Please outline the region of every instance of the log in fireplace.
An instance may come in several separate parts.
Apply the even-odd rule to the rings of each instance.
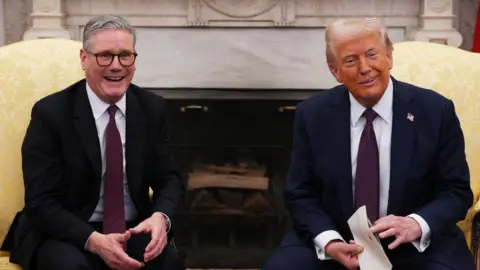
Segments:
[[[177,247],[185,256],[187,268],[261,268],[262,264],[278,246],[288,226],[288,215],[283,204],[282,193],[290,157],[294,111],[297,100],[237,100],[202,99],[196,100],[168,99],[168,104],[171,140],[173,152],[186,182],[186,194],[182,210],[176,221],[174,232]]]

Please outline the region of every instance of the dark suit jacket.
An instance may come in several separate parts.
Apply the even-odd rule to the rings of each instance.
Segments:
[[[406,260],[425,258],[442,262],[448,265],[462,265],[462,260],[471,263],[464,237],[456,223],[464,218],[473,201],[473,197],[469,181],[469,171],[464,150],[464,138],[452,101],[433,91],[424,89],[392,79],[394,88],[393,109],[393,123],[391,143],[391,170],[388,209],[388,214],[403,216],[415,213],[423,217],[430,227],[432,234],[430,247],[423,253],[419,253],[411,244],[405,244],[391,252],[386,252],[394,264]],[[306,244],[313,248],[312,238],[327,230],[337,230],[346,240],[353,239],[347,223],[348,218],[355,212],[353,204],[350,134],[350,103],[347,88],[340,85],[300,103],[297,107],[295,123],[292,159],[285,192],[285,200],[293,221],[294,229],[284,238],[283,245]],[[414,116],[414,122],[407,119],[408,112]]]
[[[11,261],[20,264],[27,270],[36,249],[47,237],[70,242],[83,250],[87,239],[94,230],[87,222],[92,215],[99,199],[101,180],[101,152],[95,122],[86,92],[86,81],[82,80],[67,88],[42,99],[33,106],[30,122],[22,146],[23,170],[25,189],[25,206],[10,229],[9,236],[13,241],[10,246],[4,248],[11,251]],[[131,84],[126,94],[126,169],[128,184],[132,199],[138,211],[140,220],[147,218],[156,210],[173,218],[180,206],[184,191],[184,185],[173,163],[168,147],[167,127],[164,100],[159,96]],[[153,203],[149,198],[149,186],[154,190]]]

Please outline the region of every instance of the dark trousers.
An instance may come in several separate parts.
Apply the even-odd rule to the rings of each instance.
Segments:
[[[73,270],[81,269],[90,270],[100,270],[109,269],[108,267],[100,257],[85,250],[82,250],[70,243],[52,239],[48,239],[40,246],[35,255],[33,264],[35,270],[62,270],[66,269]],[[180,256],[172,246],[167,244],[161,254],[155,259],[147,263],[143,269],[152,270],[184,270],[183,261]],[[131,237],[127,243],[127,254],[134,259],[143,262],[143,256],[146,247],[151,239],[149,234],[138,234]],[[91,224],[97,231],[101,232],[101,224]],[[134,226],[134,223],[130,223],[128,227],[130,228]]]
[[[276,251],[265,263],[262,269],[265,270],[295,270],[299,269],[306,270],[346,270],[346,268],[332,260],[324,261],[320,261],[314,251],[303,245],[299,245],[297,246],[289,246],[283,247]],[[463,270],[461,269],[453,269],[436,262],[428,261],[430,262],[424,262],[406,265],[394,265],[393,270]]]

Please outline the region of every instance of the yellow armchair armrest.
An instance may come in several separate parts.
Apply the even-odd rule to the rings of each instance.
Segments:
[[[461,228],[465,235],[466,240],[471,249],[477,249],[478,247],[478,241],[471,238],[478,238],[477,233],[473,233],[474,229],[475,231],[477,226],[475,223],[477,223],[479,217],[476,217],[477,213],[478,215],[480,211],[480,205],[479,194],[474,194],[474,201],[472,206],[468,211],[466,216],[464,220],[460,221],[457,225]]]
[[[471,209],[472,215],[473,216],[479,212],[480,210],[480,199],[479,201],[477,197],[475,201],[475,202],[472,207]]]

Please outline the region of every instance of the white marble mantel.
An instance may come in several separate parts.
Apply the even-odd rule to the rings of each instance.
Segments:
[[[328,88],[336,84],[325,63],[324,27],[329,23],[343,17],[366,16],[382,17],[394,42],[406,40],[418,40],[444,43],[456,47],[461,45],[462,37],[453,27],[452,0],[266,0],[54,0],[33,0],[33,27],[23,36],[27,39],[53,36],[81,40],[81,32],[88,19],[97,14],[115,14],[124,16],[136,27],[138,35],[137,49],[139,54],[135,82],[144,87],[172,89],[177,88],[231,88],[247,90],[260,89],[313,89]]]

